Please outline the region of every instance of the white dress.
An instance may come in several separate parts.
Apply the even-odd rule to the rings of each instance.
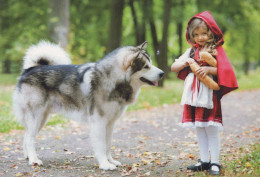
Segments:
[[[198,78],[192,72],[187,75],[187,76],[184,83],[184,88],[182,96],[181,104],[184,105],[186,104],[197,107],[203,107],[209,109],[213,109],[213,90],[208,88],[205,84],[198,80]],[[189,57],[190,59],[190,52],[192,48],[190,48],[186,50],[186,52],[177,59],[174,60],[177,62],[186,62]],[[212,75],[208,75],[211,77],[212,77]],[[195,85],[192,84],[195,82]],[[194,79],[195,76],[195,80]]]

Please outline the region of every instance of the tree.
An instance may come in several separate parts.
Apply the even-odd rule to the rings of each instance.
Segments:
[[[69,24],[69,0],[61,0],[63,1],[57,0],[50,0],[50,7],[51,11],[49,19],[49,23],[48,30],[50,38],[56,43],[59,43],[63,48],[67,48],[68,44]]]
[[[146,22],[147,18],[146,16],[148,9],[147,10],[148,6],[147,5],[149,0],[138,1],[141,7],[142,11],[142,16],[141,20],[138,21],[138,19],[136,11],[134,4],[135,1],[133,0],[129,0],[129,6],[130,6],[133,19],[134,24],[135,32],[136,45],[138,45],[146,41]]]
[[[1,0],[0,3],[1,4],[0,9],[2,18],[0,22],[1,26],[1,31],[5,31],[9,29],[10,27],[10,21],[9,14],[6,10],[5,12],[4,9],[8,9],[9,7],[9,2],[4,0]],[[5,57],[7,58],[3,59],[2,64],[2,72],[5,73],[11,73],[11,61],[9,57]],[[3,46],[6,50],[7,49],[11,47],[11,45],[8,41],[7,39],[4,43],[3,41]]]
[[[175,4],[178,8],[178,12],[177,25],[176,23],[177,27],[178,42],[179,46],[179,52],[178,56],[182,55],[183,51],[183,43],[182,45],[183,40],[182,35],[183,37],[183,23],[184,13],[184,9],[185,3],[184,5],[184,0],[180,0],[180,3],[179,4],[175,3],[174,6]]]
[[[164,0],[164,5],[163,24],[163,29],[162,40],[160,41],[158,40],[158,36],[154,19],[153,12],[150,10],[149,15],[149,22],[151,30],[151,33],[153,41],[153,45],[155,53],[157,63],[159,68],[163,70],[165,73],[165,77],[159,82],[159,86],[163,86],[163,82],[165,78],[167,78],[170,69],[168,65],[168,35],[170,20],[171,12],[172,0]],[[153,1],[150,1],[150,5],[154,5],[153,4]],[[152,6],[150,6],[150,8],[148,9],[152,9]]]
[[[110,21],[109,36],[106,51],[106,53],[108,53],[115,49],[119,47],[121,43],[122,33],[122,21],[124,5],[124,0],[111,0],[110,13]]]

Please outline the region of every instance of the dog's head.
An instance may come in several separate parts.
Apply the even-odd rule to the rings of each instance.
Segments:
[[[136,82],[136,84],[141,85],[147,84],[151,85],[156,86],[158,85],[158,81],[163,77],[164,73],[163,71],[156,67],[152,65],[152,61],[150,56],[147,52],[146,50],[147,46],[147,42],[145,42],[140,45],[135,47],[127,47],[128,55],[124,58],[123,63],[123,69],[130,74],[131,80],[131,82]]]

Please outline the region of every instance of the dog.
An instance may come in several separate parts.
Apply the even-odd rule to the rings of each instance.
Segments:
[[[116,49],[107,55],[102,59],[95,63],[87,63],[80,65],[72,65],[69,55],[58,45],[45,41],[41,41],[36,45],[31,46],[27,51],[23,59],[23,69],[13,94],[13,109],[15,115],[25,128],[25,132],[23,144],[24,156],[29,159],[29,164],[33,165],[35,164],[42,165],[43,163],[37,156],[35,148],[35,136],[46,123],[51,113],[60,113],[65,116],[78,121],[84,121],[90,125],[90,138],[93,148],[95,156],[99,164],[99,169],[109,170],[113,170],[122,163],[113,159],[110,152],[112,135],[113,130],[116,120],[120,118],[126,110],[127,106],[135,102],[140,90],[140,87],[146,84],[156,86],[158,82],[163,76],[164,72],[153,65],[150,55],[146,52],[147,42],[137,46],[127,46]]]

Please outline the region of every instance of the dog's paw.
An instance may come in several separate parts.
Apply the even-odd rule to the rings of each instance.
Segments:
[[[118,161],[113,159],[109,159],[109,162],[117,166],[121,166],[122,164]]]
[[[29,159],[29,165],[35,165],[42,166],[43,164],[41,160],[37,159],[32,159],[34,160]]]
[[[27,153],[25,151],[24,153],[24,158],[27,159],[29,158]]]
[[[99,168],[105,170],[115,170],[117,167],[113,164],[112,164],[107,161],[108,162],[103,163],[99,165]]]

